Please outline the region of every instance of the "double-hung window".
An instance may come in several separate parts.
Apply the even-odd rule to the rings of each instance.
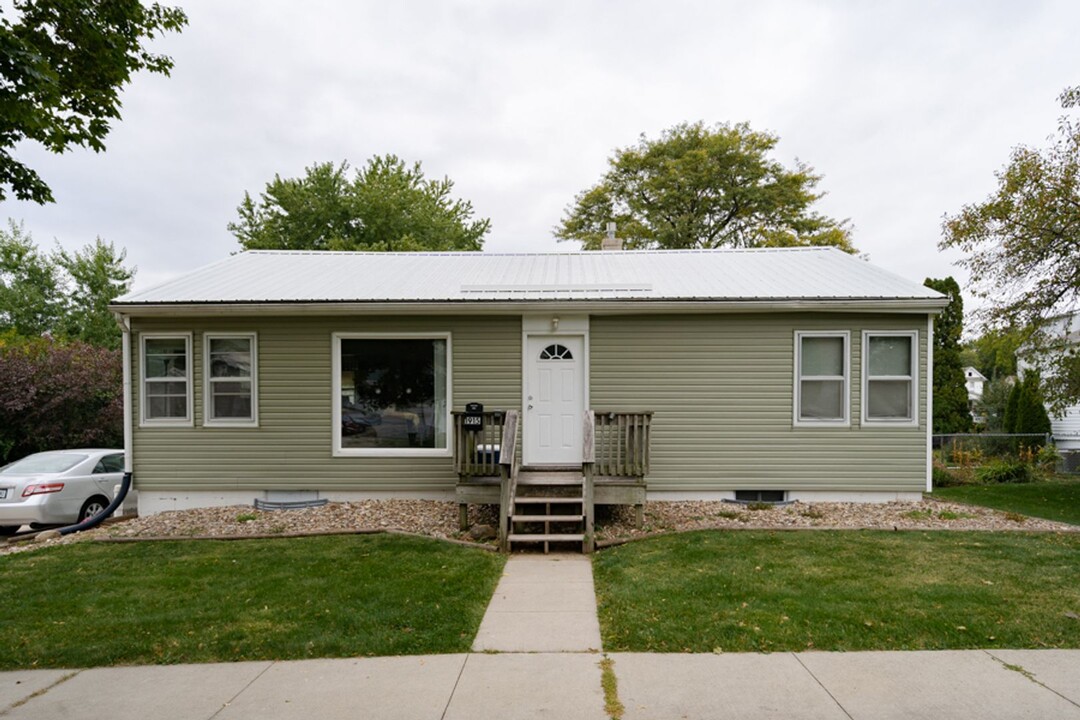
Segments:
[[[205,355],[204,362],[206,380],[204,426],[251,426],[257,424],[257,341],[255,333],[208,334],[204,336]]]
[[[451,399],[450,338],[449,333],[397,334],[392,335],[339,333],[333,336],[333,452],[338,455],[376,455],[381,456],[448,455]]]
[[[192,338],[190,333],[159,333],[141,335],[142,398],[141,409],[141,420],[143,424],[164,425],[191,425],[193,421],[192,404],[192,374],[191,351]]]
[[[849,333],[845,331],[797,331],[795,335],[795,396],[794,425],[849,425],[849,389],[850,385],[849,360]]]
[[[863,335],[863,385],[862,394],[863,424],[917,424],[917,365],[918,331],[865,331]]]

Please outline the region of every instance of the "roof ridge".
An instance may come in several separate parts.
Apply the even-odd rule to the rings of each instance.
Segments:
[[[676,255],[681,254],[714,254],[741,253],[752,254],[802,252],[841,251],[833,246],[795,246],[791,247],[730,248],[692,248],[674,249],[654,248],[619,250],[530,251],[361,251],[265,249],[244,250],[236,255],[344,255],[397,256],[476,257],[480,256],[495,257],[536,257],[641,255],[652,254]]]

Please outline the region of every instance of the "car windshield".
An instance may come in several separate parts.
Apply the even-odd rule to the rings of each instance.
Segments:
[[[0,474],[21,474],[58,473],[66,471],[83,461],[87,459],[87,455],[67,453],[42,453],[32,455],[0,468]]]

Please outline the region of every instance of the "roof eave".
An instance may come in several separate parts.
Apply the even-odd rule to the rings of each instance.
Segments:
[[[195,316],[220,315],[271,315],[288,316],[312,314],[331,315],[369,314],[424,315],[454,315],[519,314],[525,312],[574,312],[604,314],[643,314],[768,312],[779,311],[806,312],[811,311],[828,312],[939,313],[949,302],[944,298],[852,298],[848,299],[790,298],[786,299],[712,300],[649,300],[633,299],[611,300],[522,300],[370,302],[341,301],[337,302],[320,301],[129,303],[114,303],[109,306],[110,311],[131,317]]]

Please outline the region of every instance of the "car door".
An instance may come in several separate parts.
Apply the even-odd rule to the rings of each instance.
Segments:
[[[114,487],[122,481],[124,466],[124,453],[114,453],[102,457],[93,470],[92,478],[98,490],[111,500],[114,496]]]

